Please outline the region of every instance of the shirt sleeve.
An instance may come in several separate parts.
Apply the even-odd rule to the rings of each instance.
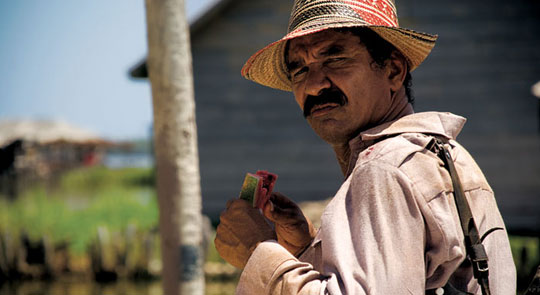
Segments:
[[[267,242],[261,243],[254,252],[242,273],[236,294],[423,294],[425,290],[425,262],[424,258],[425,234],[424,221],[419,207],[415,200],[413,188],[409,179],[396,168],[381,162],[375,163],[370,162],[357,168],[344,184],[325,210],[321,232],[321,241],[323,266],[321,270],[315,270],[312,265],[298,260],[277,243]]]
[[[314,270],[312,265],[308,263],[299,261],[283,247],[274,241],[267,241],[259,244],[248,261],[242,273],[236,290],[236,294],[301,294],[312,294],[316,295],[325,293],[326,280],[318,271]]]

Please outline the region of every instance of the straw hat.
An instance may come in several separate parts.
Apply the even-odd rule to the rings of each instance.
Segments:
[[[286,36],[260,50],[250,57],[242,69],[242,76],[263,85],[291,92],[291,82],[288,77],[284,57],[284,51],[288,40],[314,33],[331,28],[356,27],[368,27],[394,46],[407,58],[411,72],[427,57],[435,44],[436,36],[399,27],[397,17],[396,7],[393,0],[295,0],[289,21],[288,32]]]

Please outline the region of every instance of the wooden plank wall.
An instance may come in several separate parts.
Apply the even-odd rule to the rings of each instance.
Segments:
[[[527,0],[506,1],[502,0],[484,1],[443,1],[413,0],[397,2],[402,25],[439,34],[439,40],[430,57],[413,75],[417,99],[416,111],[433,110],[449,111],[466,117],[468,121],[458,139],[476,159],[494,190],[501,210],[508,227],[515,233],[531,233],[540,234],[540,155],[539,100],[531,94],[531,86],[540,79],[540,2]]]
[[[245,173],[266,170],[279,174],[276,189],[296,200],[321,199],[331,197],[339,187],[342,177],[332,150],[314,134],[305,121],[291,94],[287,92],[267,88],[241,78],[240,70],[244,62],[259,49],[284,35],[292,2],[287,0],[238,0],[232,2],[225,10],[192,37],[195,90],[196,99],[204,212],[215,218],[223,208],[227,199],[237,197]]]
[[[435,110],[448,111],[465,116],[469,120],[459,139],[478,161],[495,191],[508,227],[517,232],[540,232],[540,138],[538,118],[538,100],[530,94],[530,88],[540,77],[540,2],[530,0],[477,2],[461,0],[456,1],[402,0],[397,3],[401,25],[441,35],[431,56],[413,75],[417,111]],[[275,188],[298,201],[329,198],[338,189],[343,179],[332,150],[313,133],[303,118],[290,93],[263,87],[240,77],[241,66],[252,53],[284,35],[292,1],[288,0],[233,0],[223,10],[195,32],[192,39],[204,211],[215,220],[229,198],[236,197],[245,173],[263,169],[280,174]]]

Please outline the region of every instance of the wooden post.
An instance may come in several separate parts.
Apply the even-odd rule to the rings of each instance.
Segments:
[[[204,294],[204,280],[201,244],[202,238],[202,227],[200,181],[197,142],[189,29],[185,15],[184,0],[146,0],[147,28],[149,52],[147,60],[153,100],[154,132],[154,141],[157,175],[157,190],[160,214],[159,223],[161,237],[163,266],[162,273],[164,294]]]

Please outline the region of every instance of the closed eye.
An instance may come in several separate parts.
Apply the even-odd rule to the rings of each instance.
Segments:
[[[334,57],[336,58],[331,58],[327,59],[324,63],[324,65],[331,66],[342,65],[347,59],[343,57]]]
[[[297,70],[292,72],[292,78],[293,82],[296,82],[301,81],[307,72],[309,67],[305,66],[303,67],[302,67]]]

